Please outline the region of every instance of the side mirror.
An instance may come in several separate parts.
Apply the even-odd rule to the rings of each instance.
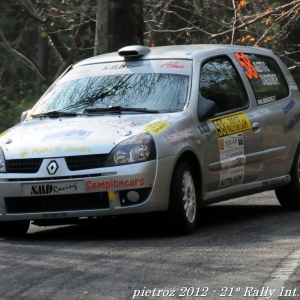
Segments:
[[[24,111],[21,116],[20,119],[21,123],[22,122],[26,119],[30,112],[30,110],[26,110],[28,111]]]
[[[201,122],[213,117],[216,114],[217,110],[217,106],[215,102],[211,100],[203,98],[199,96],[197,114],[198,116],[198,120]]]

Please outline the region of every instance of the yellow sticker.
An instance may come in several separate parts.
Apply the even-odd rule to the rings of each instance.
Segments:
[[[20,152],[20,156],[23,158],[29,153],[25,151],[24,150],[21,154]]]
[[[211,120],[217,131],[219,137],[222,137],[241,132],[250,131],[252,130],[251,124],[248,118],[245,113],[235,113],[237,114],[232,114],[213,119]]]
[[[148,125],[143,129],[147,132],[157,134],[161,132],[167,128],[169,126],[170,122],[164,121],[158,121],[156,122]]]

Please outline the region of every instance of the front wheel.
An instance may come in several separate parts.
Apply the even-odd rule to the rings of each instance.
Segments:
[[[0,222],[0,236],[17,236],[26,234],[26,233],[28,230],[30,225],[30,221],[28,220],[23,220],[21,221],[6,221]]]
[[[275,190],[276,195],[279,202],[285,209],[294,210],[299,210],[300,208],[300,146],[298,146],[294,159],[290,173],[291,178],[291,182],[287,185],[279,188]]]
[[[195,182],[193,172],[190,166],[187,162],[182,161],[177,164],[174,171],[173,175],[170,189],[169,210],[171,225],[173,229],[175,228],[178,233],[187,234],[191,233],[195,230],[196,226],[197,218],[197,192],[195,186]]]

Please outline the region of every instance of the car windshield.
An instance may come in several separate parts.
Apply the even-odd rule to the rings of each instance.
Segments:
[[[37,104],[32,113],[37,114],[46,113],[50,111],[62,111],[67,112],[80,113],[99,108],[105,108],[117,106],[123,108],[139,108],[147,110],[153,110],[165,112],[168,111],[178,111],[183,109],[187,99],[189,80],[189,76],[181,74],[159,73],[132,73],[128,74],[117,74],[76,78],[72,80],[64,80],[60,81],[46,93],[44,97]],[[138,113],[133,110],[124,110],[128,113]]]

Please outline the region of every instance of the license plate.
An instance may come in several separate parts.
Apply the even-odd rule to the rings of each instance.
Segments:
[[[54,182],[35,184],[22,184],[22,190],[23,196],[45,195],[49,195],[70,194],[75,194],[81,192],[79,191],[84,191],[84,181],[74,181],[70,182]]]

